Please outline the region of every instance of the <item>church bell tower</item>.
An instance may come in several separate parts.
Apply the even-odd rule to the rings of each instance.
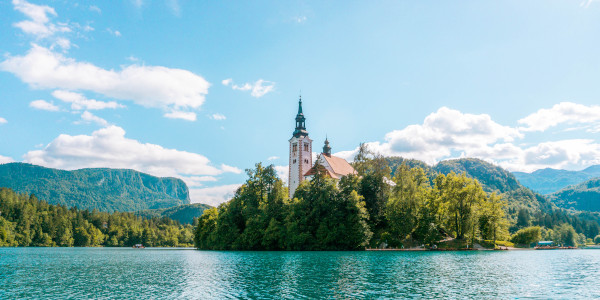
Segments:
[[[296,126],[292,137],[289,141],[289,197],[292,198],[297,188],[304,179],[304,175],[312,166],[312,141],[308,136],[305,125],[305,118],[302,111],[302,101],[300,96],[299,101],[298,112],[295,119]]]

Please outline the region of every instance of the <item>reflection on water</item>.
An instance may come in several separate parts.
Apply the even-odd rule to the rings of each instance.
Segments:
[[[600,250],[580,250],[481,252],[226,252],[162,249],[82,248],[0,248],[0,298],[168,298],[222,299],[227,298],[405,298],[409,297],[420,298],[596,298],[600,297]]]

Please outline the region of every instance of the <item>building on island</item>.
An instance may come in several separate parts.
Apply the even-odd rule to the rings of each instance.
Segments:
[[[330,177],[334,179],[339,180],[343,176],[354,174],[358,174],[355,170],[345,159],[331,155],[331,148],[328,139],[326,138],[322,153],[318,156],[317,163],[309,171],[304,174],[305,180],[310,180],[316,173],[316,168],[319,167],[323,168],[323,171]]]
[[[292,198],[297,188],[303,180],[310,180],[315,173],[315,171],[312,160],[312,141],[308,136],[305,124],[306,119],[302,111],[302,101],[300,96],[298,110],[295,120],[296,127],[289,142],[289,197]],[[327,175],[334,179],[338,180],[343,176],[357,173],[354,169],[345,159],[331,155],[331,149],[327,138],[322,152],[318,157],[318,163],[317,165],[325,169]]]

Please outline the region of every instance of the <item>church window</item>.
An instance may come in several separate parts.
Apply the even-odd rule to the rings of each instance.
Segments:
[[[304,151],[309,151],[309,148],[308,145],[309,147],[308,143],[304,143]]]
[[[307,165],[308,163],[308,159],[304,159],[304,161]]]
[[[293,162],[294,165],[296,163],[296,159],[294,159]]]
[[[297,149],[297,144],[295,143],[293,144],[292,145],[292,151],[295,152],[299,149]]]

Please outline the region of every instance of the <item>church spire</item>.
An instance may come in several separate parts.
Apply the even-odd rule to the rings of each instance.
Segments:
[[[325,154],[325,155],[330,157],[331,155],[331,147],[329,146],[329,142],[327,136],[326,138],[323,149],[323,154]]]
[[[308,136],[308,132],[306,131],[305,122],[306,119],[303,114],[302,109],[302,102],[301,95],[299,98],[298,111],[297,115],[295,119],[296,123],[296,127],[294,132],[292,136],[297,137],[303,136],[304,137]]]

